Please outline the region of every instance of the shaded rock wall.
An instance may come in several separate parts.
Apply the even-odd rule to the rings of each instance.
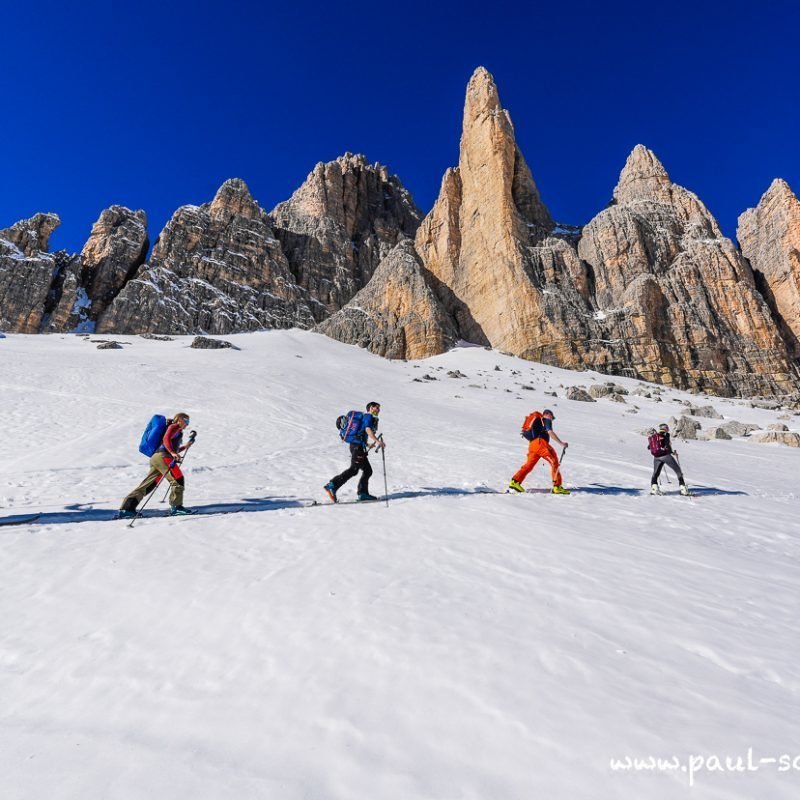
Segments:
[[[756,274],[756,279],[795,358],[800,358],[800,203],[785,180],[775,179],[756,207],[748,210],[740,216],[737,234],[743,254],[749,261]]]
[[[438,299],[433,288],[431,276],[422,265],[411,240],[406,239],[400,242],[380,264],[368,284],[345,307],[317,326],[316,330],[340,341],[361,346],[381,356],[397,359],[413,359],[444,352],[453,346],[458,339],[455,324]]]

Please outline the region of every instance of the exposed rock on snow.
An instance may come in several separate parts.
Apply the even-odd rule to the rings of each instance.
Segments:
[[[711,405],[701,407],[689,406],[685,411],[681,412],[696,417],[714,419],[723,419],[723,415],[719,414]]]
[[[753,431],[760,430],[760,426],[749,423],[742,423],[734,420],[730,420],[718,426],[732,436],[748,436]]]
[[[432,287],[431,277],[420,263],[411,240],[406,239],[400,242],[380,265],[369,283],[341,310],[319,325],[316,330],[337,340],[358,345],[385,357],[398,359],[418,358],[445,352],[459,340],[454,325],[442,306]]]
[[[754,434],[750,437],[753,441],[763,444],[777,443],[796,448],[800,448],[800,434],[793,432],[771,431],[765,431]]]
[[[224,340],[210,338],[202,336],[196,336],[189,347],[196,349],[227,349],[231,348],[238,349],[231,342]]]
[[[707,440],[731,440],[732,436],[721,426],[720,426],[707,429],[699,433],[697,437],[698,439]]]
[[[688,440],[692,440],[697,439],[697,431],[701,429],[701,424],[687,416],[682,416],[677,419],[673,417],[670,420],[670,425],[673,437]]]
[[[596,402],[592,395],[582,387],[573,386],[566,389],[566,398],[572,400],[586,402]]]

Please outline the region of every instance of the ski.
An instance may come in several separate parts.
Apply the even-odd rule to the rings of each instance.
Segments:
[[[12,518],[0,519],[0,526],[4,526],[25,525],[34,522],[40,518],[41,514],[36,514],[16,519]]]
[[[141,514],[134,517],[121,517],[117,515],[113,517],[113,521],[141,521],[139,520],[191,517],[216,516],[238,513],[244,510],[247,506],[240,506],[232,509],[216,510],[204,510],[200,509],[192,510],[185,514],[173,514],[167,511],[161,512],[157,511],[152,513]]]

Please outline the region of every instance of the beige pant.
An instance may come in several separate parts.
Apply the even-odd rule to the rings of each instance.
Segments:
[[[164,476],[170,482],[171,486],[169,502],[171,506],[183,506],[184,486],[184,477],[178,465],[168,468],[173,459],[168,453],[157,452],[150,458],[150,471],[141,484],[124,499],[121,509],[134,511],[140,502],[152,491],[157,487]]]

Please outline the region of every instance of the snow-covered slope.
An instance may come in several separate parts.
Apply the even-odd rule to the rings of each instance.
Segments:
[[[241,350],[196,351],[186,339],[164,342],[127,338],[124,350],[99,351],[81,337],[8,337],[0,343],[3,436],[0,457],[0,518],[40,512],[36,525],[0,528],[0,797],[16,798],[355,800],[589,798],[796,798],[800,789],[800,759],[786,770],[758,759],[800,755],[797,735],[800,689],[797,450],[742,440],[677,444],[695,498],[646,496],[652,464],[639,431],[676,415],[689,395],[667,391],[661,403],[628,395],[628,403],[568,401],[562,387],[606,378],[544,367],[471,347],[422,362],[393,363],[311,333],[272,332],[231,337]],[[247,514],[140,521],[134,529],[105,519],[147,471],[137,441],[151,413],[188,411],[199,436],[187,462],[187,505],[245,505]],[[381,402],[391,504],[300,508],[296,498],[325,499],[320,487],[349,461],[333,425],[337,415],[374,399]],[[563,471],[573,496],[485,494],[503,488],[525,457],[519,427],[528,410],[553,408],[558,433],[570,443]],[[679,769],[635,774],[613,769],[611,760],[648,756],[676,760]],[[728,417],[767,426],[780,414],[716,399],[709,402]],[[748,758],[758,771],[711,773],[696,758]],[[547,466],[538,466],[526,484],[543,490],[550,484]],[[373,456],[375,493],[382,493],[381,461]],[[352,498],[355,480],[340,493]]]

